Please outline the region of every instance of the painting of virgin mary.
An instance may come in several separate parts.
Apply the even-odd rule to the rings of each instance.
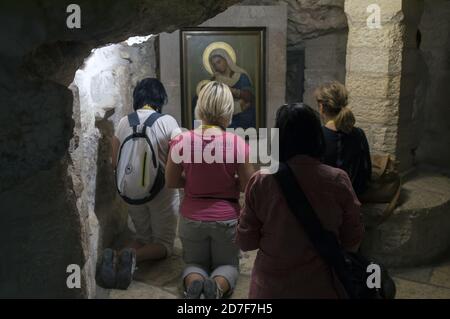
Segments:
[[[254,92],[251,79],[247,72],[236,64],[225,49],[218,48],[212,51],[209,58],[210,67],[213,72],[213,76],[211,79],[225,84],[229,86],[233,95],[235,102],[233,117],[230,127],[236,128],[238,127],[247,128],[256,126],[255,112],[255,108],[252,104],[253,96]]]
[[[234,112],[229,128],[259,128],[265,121],[263,85],[264,81],[264,63],[262,30],[246,30],[240,31],[235,29],[206,31],[202,27],[194,30],[182,32],[183,72],[182,72],[184,104],[188,108],[184,112],[184,122],[195,126],[195,109],[198,95],[204,85],[210,81],[216,81],[226,84],[230,89],[234,98]]]

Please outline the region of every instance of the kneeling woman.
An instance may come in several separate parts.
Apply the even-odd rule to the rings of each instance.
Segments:
[[[330,267],[321,257],[306,234],[305,229],[298,221],[288,205],[284,195],[274,176],[259,171],[250,179],[246,192],[245,206],[242,212],[237,232],[237,242],[241,249],[246,251],[259,249],[253,269],[249,297],[255,299],[302,298],[311,299],[334,298],[345,298],[346,294]],[[294,104],[281,107],[277,115],[276,126],[279,130],[280,160],[290,166],[297,181],[325,229],[335,234],[344,249],[353,252],[357,250],[362,239],[363,229],[360,218],[360,204],[353,190],[348,176],[344,171],[323,164],[319,161],[323,154],[325,143],[318,115],[309,107],[303,104]],[[308,212],[297,212],[303,214]]]
[[[227,85],[214,81],[206,85],[199,94],[196,110],[196,117],[204,123],[200,128],[184,133],[173,139],[166,169],[166,183],[169,188],[184,188],[185,196],[181,205],[181,215],[179,227],[179,234],[183,247],[183,258],[186,264],[183,276],[186,299],[199,299],[203,295],[207,299],[218,299],[231,294],[235,286],[239,273],[239,249],[234,242],[235,233],[240,210],[239,197],[254,171],[252,165],[248,163],[249,150],[243,139],[231,133],[225,132],[225,128],[230,124],[233,113],[233,96]]]
[[[355,126],[356,119],[348,106],[348,97],[349,93],[344,85],[338,82],[332,82],[323,85],[317,89],[315,93],[321,117],[324,122],[323,130],[326,146],[323,162],[328,165],[344,170],[349,176],[356,194],[360,196],[366,191],[372,174],[372,167],[370,149],[365,133],[362,129]]]

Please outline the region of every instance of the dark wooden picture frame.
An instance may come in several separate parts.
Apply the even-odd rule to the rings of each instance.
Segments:
[[[245,129],[251,127],[258,129],[266,126],[266,27],[196,27],[194,28],[184,28],[180,30],[181,86],[182,116],[182,126],[192,130],[194,122],[194,111],[197,95],[202,86],[208,81],[219,78],[236,91],[235,102],[235,112],[231,127],[241,127]],[[217,59],[217,55],[227,61],[226,66],[234,76],[226,78],[212,64],[213,59]]]

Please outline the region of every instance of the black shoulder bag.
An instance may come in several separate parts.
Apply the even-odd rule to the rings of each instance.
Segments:
[[[368,288],[367,279],[372,274],[368,272],[368,267],[375,262],[368,261],[363,255],[348,252],[344,250],[333,232],[329,231],[324,228],[298,183],[290,167],[284,163],[280,163],[279,171],[274,175],[284,195],[290,209],[303,227],[308,237],[320,255],[324,260],[335,272],[338,278],[342,284],[349,298],[354,299],[393,299],[395,296],[395,284],[386,271],[380,264],[381,272],[381,288]]]

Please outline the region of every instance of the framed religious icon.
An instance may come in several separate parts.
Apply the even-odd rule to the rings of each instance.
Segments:
[[[229,28],[202,28],[185,28],[180,31],[181,51],[181,82],[183,127],[190,129],[194,128],[196,102],[203,86],[211,81],[219,81],[228,85],[232,92],[234,99],[234,110],[230,128],[254,128],[258,129],[266,126],[265,85],[265,28],[261,27]]]

